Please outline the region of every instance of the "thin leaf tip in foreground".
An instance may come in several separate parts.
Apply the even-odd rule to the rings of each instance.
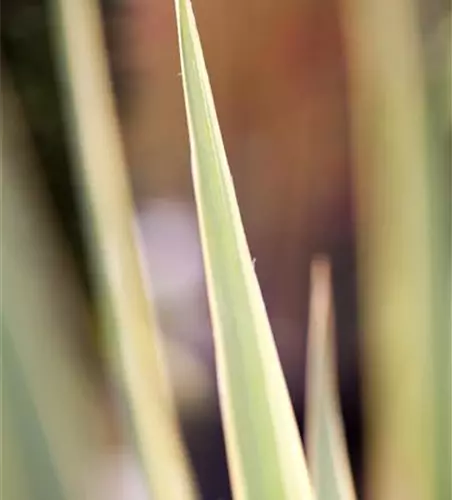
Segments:
[[[231,480],[235,500],[300,500],[311,500],[311,489],[298,430],[281,366],[247,244],[217,119],[214,104],[191,3],[187,0],[176,0],[176,8],[184,91],[190,138],[193,177],[213,327],[220,396]]]

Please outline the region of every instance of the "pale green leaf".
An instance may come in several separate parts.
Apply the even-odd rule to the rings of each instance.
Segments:
[[[429,165],[427,154],[426,92],[423,67],[418,4],[407,0],[344,0],[343,21],[347,31],[346,54],[348,61],[351,103],[351,115],[357,201],[358,238],[359,292],[363,330],[363,364],[367,458],[367,492],[371,498],[390,500],[422,500],[434,498],[435,454],[435,399],[433,346],[432,287],[433,238],[429,186]]]
[[[49,202],[43,194],[43,187],[33,170],[31,150],[17,102],[4,68],[2,66],[2,89],[3,117],[8,125],[2,133],[1,208],[1,333],[2,491],[6,499],[27,500],[31,498],[38,500],[78,500],[86,494],[92,474],[104,449],[102,421],[95,405],[93,388],[88,381],[73,341],[88,329],[88,319],[70,262],[49,211]]]
[[[311,294],[310,317],[307,348],[306,425],[306,435],[308,462],[314,490],[318,498],[324,500],[356,500],[343,425],[339,403],[335,360],[334,319],[332,304],[331,277],[330,262],[325,258],[315,258],[311,268]]]
[[[220,131],[191,3],[187,0],[176,0],[176,8],[183,79],[191,148],[192,170],[213,325],[221,405],[225,431],[229,466],[235,499],[263,500],[308,499],[312,498],[302,447],[288,392],[245,236]]]
[[[155,317],[145,290],[134,222],[134,211],[127,178],[127,172],[110,82],[98,2],[90,0],[56,0],[55,23],[60,32],[55,45],[61,49],[62,77],[66,82],[68,108],[67,119],[74,126],[70,130],[75,152],[79,159],[77,166],[82,208],[87,215],[85,220],[99,302],[103,315],[106,344],[110,352],[111,367],[122,383],[132,426],[153,500],[194,499],[197,495],[183,448],[161,350]]]

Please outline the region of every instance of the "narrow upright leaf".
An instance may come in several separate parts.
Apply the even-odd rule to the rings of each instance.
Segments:
[[[356,498],[346,444],[338,397],[338,392],[334,346],[334,317],[332,303],[331,278],[330,262],[324,258],[318,258],[313,261],[311,269],[311,299],[307,351],[307,370],[306,435],[308,463],[314,490],[318,498],[324,500],[355,500]]]
[[[407,0],[343,0],[351,103],[352,135],[355,160],[361,309],[363,322],[365,420],[367,432],[367,493],[370,499],[401,500],[424,500],[434,498],[435,443],[435,402],[432,305],[432,254],[431,210],[429,196],[429,164],[427,156],[426,112],[424,70],[422,63],[418,3]]]
[[[78,157],[77,169],[83,212],[88,215],[85,221],[100,305],[103,315],[106,344],[111,354],[112,370],[118,373],[123,386],[134,433],[153,500],[192,499],[197,497],[183,449],[160,347],[155,318],[146,293],[136,242],[133,207],[126,175],[126,169],[104,47],[101,19],[98,2],[91,0],[55,0],[56,12],[55,21],[60,31],[56,46],[61,48],[62,77],[67,85],[68,121],[72,126],[74,150]]]
[[[191,3],[189,0],[176,0],[176,8],[183,81],[191,147],[192,169],[213,326],[221,405],[225,431],[229,466],[235,500],[301,500],[312,498],[302,447],[288,392],[245,236],[223,144]]]
[[[95,393],[87,378],[73,341],[88,329],[88,318],[70,261],[50,213],[49,202],[43,193],[43,186],[33,167],[33,156],[18,102],[3,63],[1,89],[3,119],[9,124],[2,132],[1,197],[1,300],[0,304],[1,430],[1,498],[23,500],[30,498],[38,500],[78,500],[87,494],[88,480],[105,450],[102,428],[103,421],[94,400]]]
[[[435,482],[436,486],[435,499],[452,498],[452,357],[452,146],[452,71],[452,10],[434,26],[434,32],[428,36],[424,54],[427,82],[428,137],[429,189],[429,197],[431,212],[429,233],[432,244],[432,295],[433,311],[432,342],[434,361],[435,415]]]

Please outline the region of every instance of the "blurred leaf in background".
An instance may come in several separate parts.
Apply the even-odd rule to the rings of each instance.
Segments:
[[[429,117],[426,80],[426,69],[421,38],[419,5],[406,0],[365,2],[344,0],[344,23],[350,72],[350,93],[353,139],[356,163],[355,190],[357,197],[361,308],[364,332],[364,351],[365,401],[368,436],[367,465],[369,498],[382,498],[389,500],[441,499],[449,496],[447,483],[450,476],[450,420],[446,416],[450,410],[450,197],[450,166],[437,156],[429,154],[433,131]]]
[[[314,490],[318,499],[339,500],[355,500],[356,496],[346,443],[338,392],[337,375],[335,321],[332,304],[331,267],[329,259],[325,256],[316,256],[311,265],[311,292],[309,328],[307,346],[307,356],[305,437],[309,468]]]
[[[452,149],[452,12],[450,2],[448,8],[444,7],[428,19],[424,32],[424,58],[426,83],[429,175],[428,180],[430,212],[430,230],[432,245],[431,265],[432,307],[433,322],[432,329],[432,345],[434,361],[435,411],[435,436],[436,458],[435,466],[436,482],[436,499],[452,498],[452,320]]]
[[[70,156],[64,130],[64,123],[61,106],[62,102],[56,76],[56,67],[51,44],[51,23],[49,17],[49,2],[45,0],[2,0],[1,28],[0,35],[3,55],[10,69],[10,75],[21,101],[24,118],[27,124],[37,163],[35,167],[40,173],[43,183],[49,194],[49,202],[54,210],[55,217],[61,226],[62,236],[67,238],[75,258],[76,269],[83,280],[83,284],[88,291],[89,282],[86,270],[86,253],[83,247],[79,212],[76,208],[76,184],[70,169]]]
[[[60,76],[66,99],[67,132],[73,148],[74,170],[79,186],[79,202],[84,215],[85,242],[90,253],[90,267],[96,292],[96,307],[103,329],[103,346],[107,354],[110,375],[115,387],[119,387],[127,428],[139,453],[148,488],[153,500],[166,500],[170,498],[193,499],[199,497],[182,439],[166,368],[158,322],[143,276],[143,266],[134,216],[134,207],[130,190],[106,55],[100,5],[88,0],[55,0],[52,5],[55,51],[61,70]]]
[[[2,120],[7,126],[2,128],[2,168],[1,191],[2,211],[1,268],[2,288],[1,304],[2,374],[3,401],[2,408],[2,435],[6,453],[2,454],[3,486],[7,498],[22,500],[71,499],[77,500],[90,493],[92,473],[99,465],[105,444],[104,422],[96,400],[96,389],[87,376],[87,366],[78,341],[90,326],[87,310],[74,271],[73,264],[49,209],[43,185],[34,168],[30,142],[24,127],[19,106],[4,66],[2,64]]]

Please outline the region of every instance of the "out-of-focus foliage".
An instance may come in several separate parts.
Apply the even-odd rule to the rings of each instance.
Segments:
[[[305,424],[308,462],[313,485],[317,498],[332,500],[352,500],[356,498],[345,438],[338,395],[336,356],[335,320],[332,305],[331,272],[330,263],[326,257],[315,257],[311,267],[311,289],[310,322],[307,346],[306,426]]]
[[[450,421],[445,417],[450,411],[450,168],[439,156],[428,154],[431,137],[426,81],[417,5],[405,0],[365,2],[346,0],[344,4],[344,26],[347,42],[351,86],[350,90],[356,170],[356,188],[359,225],[360,295],[364,334],[365,400],[368,436],[368,493],[370,498],[384,498],[390,500],[444,498],[450,476]]]
[[[76,347],[74,340],[89,328],[88,317],[72,265],[54,221],[50,215],[48,200],[43,195],[43,186],[34,169],[32,153],[19,108],[4,67],[2,67],[2,117],[5,125],[2,131],[1,214],[2,218],[1,267],[2,293],[1,297],[2,437],[2,492],[6,498],[21,500],[71,499],[78,500],[88,493],[92,470],[96,468],[104,446],[101,416],[96,408],[94,387],[87,379],[82,354]]]
[[[436,485],[435,494],[437,499],[452,498],[452,360],[452,202],[452,82],[451,78],[452,66],[452,11],[447,15],[441,16],[429,33],[424,53],[427,97],[427,126],[429,174],[428,178],[430,213],[429,225],[432,245],[431,264],[432,312],[431,348],[433,352],[434,362],[435,446],[436,459],[435,464]]]
[[[78,266],[77,270],[83,279],[83,284],[87,286],[85,254],[81,236],[80,218],[76,209],[76,188],[70,169],[70,160],[64,130],[64,126],[57,82],[55,76],[55,64],[51,44],[51,23],[48,14],[48,0],[3,0],[2,7],[0,39],[2,47],[2,56],[7,62],[13,82],[20,98],[25,119],[28,126],[36,157],[39,161],[36,167],[42,173],[43,186],[50,194],[50,203],[56,208],[55,215],[59,220],[64,237],[68,238]]]
[[[74,149],[75,166],[80,188],[80,202],[86,215],[85,225],[97,295],[97,303],[103,322],[104,340],[112,373],[121,386],[134,440],[140,453],[144,471],[153,500],[166,500],[170,498],[194,499],[197,495],[181,440],[161,349],[155,317],[144,283],[134,223],[134,215],[108,70],[99,6],[89,0],[56,0],[54,4],[55,44],[58,49],[67,99],[67,119]]]

